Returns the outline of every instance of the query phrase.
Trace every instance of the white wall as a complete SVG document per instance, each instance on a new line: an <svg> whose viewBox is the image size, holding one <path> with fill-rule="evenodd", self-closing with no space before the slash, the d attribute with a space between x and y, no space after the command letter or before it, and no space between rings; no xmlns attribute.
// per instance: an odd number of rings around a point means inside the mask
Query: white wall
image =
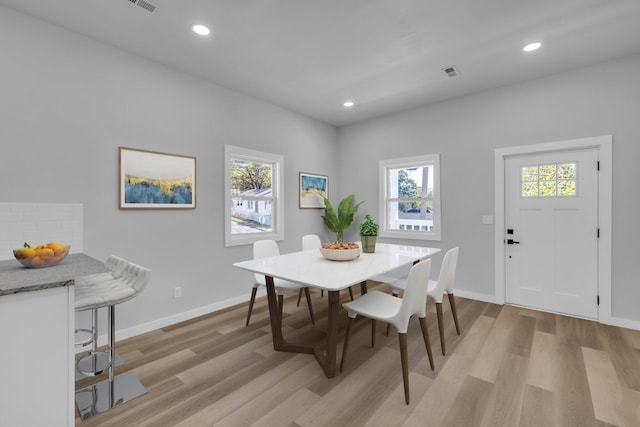
<svg viewBox="0 0 640 427"><path fill-rule="evenodd" d="M443 248L461 246L457 279L457 287L470 292L490 296L494 294L493 226L482 225L482 215L493 215L494 200L493 191L494 175L493 152L496 148L565 140L590 136L613 135L613 238L612 317L640 322L637 249L640 233L637 225L640 208L640 169L637 165L640 158L640 55L521 84L510 86L341 128L338 135L340 180L342 193L355 193L360 200L366 199L365 210L377 216L378 186L378 160L419 154L440 153L443 227L443 240L436 245Z"/></svg>
<svg viewBox="0 0 640 427"><path fill-rule="evenodd" d="M249 275L230 266L235 261L251 258L250 247L223 248L223 147L226 143L285 155L286 231L282 252L299 249L301 236L311 231L331 240L320 219L321 210L298 210L297 183L299 170L329 175L332 202L350 193L365 201L356 219L357 223L366 212L378 216L378 160L441 152L443 239L436 247L461 246L458 286L467 291L490 296L494 290L493 227L481 224L481 216L493 214L493 150L497 148L609 134L614 136L613 277L613 316L640 321L637 303L640 299L635 245L640 239L636 224L640 205L640 170L635 164L640 158L640 55L519 85L511 86L341 128L340 130L162 66L0 7L0 145L0 202L81 203L84 207L84 252L102 260L115 253L152 269L152 282L142 295L118 308L117 329L134 328L148 322L180 320L184 313L196 313L248 298ZM195 156L197 160L198 208L190 211L119 211L117 190L118 145ZM173 299L174 286L183 286L183 298ZM346 237L356 238L357 227L352 227Z"/></svg>
<svg viewBox="0 0 640 427"><path fill-rule="evenodd" d="M122 329L162 319L179 320L182 313L206 310L248 298L250 291L250 274L231 267L233 262L251 258L251 247L224 248L223 209L223 145L229 144L281 154L285 156L285 241L280 242L282 252L299 250L301 236L310 232L324 234L319 210L298 210L297 182L299 170L335 176L336 136L335 128L173 70L7 9L0 7L0 51L2 55L0 70L0 201L31 203L81 203L84 207L84 252L103 261L113 253L152 269L152 283L140 296L117 309L117 328ZM122 146L195 156L197 160L197 208L193 210L122 211L118 209L118 146ZM182 286L183 298L173 299L173 288Z"/></svg>

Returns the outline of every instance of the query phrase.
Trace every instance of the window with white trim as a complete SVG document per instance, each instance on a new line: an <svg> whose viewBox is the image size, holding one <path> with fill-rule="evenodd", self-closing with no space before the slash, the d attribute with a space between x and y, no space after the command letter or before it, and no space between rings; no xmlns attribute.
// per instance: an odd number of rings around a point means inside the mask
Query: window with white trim
<svg viewBox="0 0 640 427"><path fill-rule="evenodd" d="M441 240L439 154L431 154L397 159L381 160L379 164L380 190L380 208L381 224L380 237L429 240Z"/></svg>
<svg viewBox="0 0 640 427"><path fill-rule="evenodd" d="M267 239L282 240L284 236L283 223L284 225L283 211L282 172L284 168L284 158L279 155L257 151L229 145L225 145L225 247L250 244L258 240Z"/></svg>

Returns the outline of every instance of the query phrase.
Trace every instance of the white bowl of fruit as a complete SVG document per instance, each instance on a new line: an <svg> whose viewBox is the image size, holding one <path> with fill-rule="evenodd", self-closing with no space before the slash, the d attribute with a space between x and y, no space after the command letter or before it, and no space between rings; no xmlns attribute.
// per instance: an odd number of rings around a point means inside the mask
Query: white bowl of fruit
<svg viewBox="0 0 640 427"><path fill-rule="evenodd" d="M320 249L320 251L325 258L334 261L349 261L355 259L360 256L361 250L360 246L354 242L342 242L336 241L329 243L324 243Z"/></svg>

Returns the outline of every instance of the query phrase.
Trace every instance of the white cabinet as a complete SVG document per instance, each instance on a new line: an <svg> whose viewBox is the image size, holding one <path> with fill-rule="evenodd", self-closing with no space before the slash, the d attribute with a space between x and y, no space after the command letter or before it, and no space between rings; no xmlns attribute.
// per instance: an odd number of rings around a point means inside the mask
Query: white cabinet
<svg viewBox="0 0 640 427"><path fill-rule="evenodd" d="M0 296L0 424L8 426L27 426L31 427L74 426L73 330L74 326L74 303L73 286L61 286L48 289Z"/></svg>

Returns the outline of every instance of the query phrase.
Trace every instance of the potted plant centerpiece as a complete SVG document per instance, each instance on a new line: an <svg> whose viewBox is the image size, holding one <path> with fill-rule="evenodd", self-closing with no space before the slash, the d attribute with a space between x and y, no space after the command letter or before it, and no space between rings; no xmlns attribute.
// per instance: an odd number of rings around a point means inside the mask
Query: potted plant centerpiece
<svg viewBox="0 0 640 427"><path fill-rule="evenodd" d="M343 242L344 232L353 222L355 214L360 206L365 201L362 201L354 205L354 200L355 196L353 194L346 197L340 202L336 212L329 200L325 196L324 201L326 212L322 218L325 225L328 229L336 234L336 241L329 243L323 243L321 250L322 254L329 259L336 260L348 260L353 259L358 256L360 252L360 248L356 242Z"/></svg>
<svg viewBox="0 0 640 427"><path fill-rule="evenodd" d="M366 213L364 221L360 225L360 233L362 245L362 251L365 253L375 253L375 248L376 240L379 230L379 226L368 213L367 215Z"/></svg>

